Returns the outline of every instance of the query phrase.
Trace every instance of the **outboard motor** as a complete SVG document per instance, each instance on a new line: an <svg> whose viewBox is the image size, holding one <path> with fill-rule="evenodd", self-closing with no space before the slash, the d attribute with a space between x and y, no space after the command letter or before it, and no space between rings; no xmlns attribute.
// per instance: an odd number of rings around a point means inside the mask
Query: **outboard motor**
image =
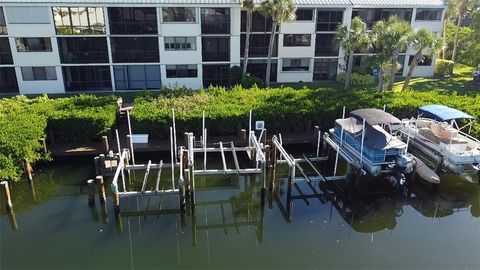
<svg viewBox="0 0 480 270"><path fill-rule="evenodd" d="M399 188L405 185L407 179L406 178L405 174L395 170L392 170L392 172L387 178L390 183L395 186Z"/></svg>
<svg viewBox="0 0 480 270"><path fill-rule="evenodd" d="M404 155L397 156L395 163L395 167L400 171L405 174L407 174L413 171L414 168L413 167L414 161L412 156L408 154Z"/></svg>

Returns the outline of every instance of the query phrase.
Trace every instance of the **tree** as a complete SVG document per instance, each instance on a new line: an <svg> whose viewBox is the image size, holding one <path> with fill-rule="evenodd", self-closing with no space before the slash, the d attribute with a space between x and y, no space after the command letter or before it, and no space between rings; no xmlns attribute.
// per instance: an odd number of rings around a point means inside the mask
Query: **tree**
<svg viewBox="0 0 480 270"><path fill-rule="evenodd" d="M392 16L387 20L378 21L374 26L372 32L374 47L380 51L378 52L389 57L389 64L390 68L389 75L389 83L387 89L392 91L397 70L399 65L398 60L400 52L406 49L410 42L413 30L411 26L408 22L400 20L395 16ZM385 76L382 71L379 76Z"/></svg>
<svg viewBox="0 0 480 270"><path fill-rule="evenodd" d="M458 44L460 29L462 25L463 20L467 11L471 11L477 4L478 6L478 0L461 0L458 4L458 11L455 13L458 14L457 27L454 41L454 45L452 54L452 58L451 60L455 62L457 58L458 52Z"/></svg>
<svg viewBox="0 0 480 270"><path fill-rule="evenodd" d="M444 20L443 25L443 44L446 45L447 43L447 35L448 21L449 23L451 17L456 17L456 14L458 10L458 0L445 0L445 5L446 3L447 7L445 10ZM442 58L446 60L446 53L447 47L445 46L442 51Z"/></svg>
<svg viewBox="0 0 480 270"><path fill-rule="evenodd" d="M246 36L245 43L244 56L243 69L243 73L247 73L247 69L249 53L249 47L251 31L252 23L252 14L255 8L255 5L253 0L243 0L242 3L242 7L247 10L246 11Z"/></svg>
<svg viewBox="0 0 480 270"><path fill-rule="evenodd" d="M268 52L265 83L268 88L270 84L271 60L275 39L276 31L277 27L281 25L284 22L296 19L295 18L295 14L296 8L294 2L291 0L264 0L261 4L261 10L266 16L270 16L272 19L272 27L270 35L270 39L269 43Z"/></svg>
<svg viewBox="0 0 480 270"><path fill-rule="evenodd" d="M428 51L428 56L432 57L437 54L437 52L441 49L442 45L441 41L436 35L436 34L425 28L421 28L415 32L412 36L412 40L411 45L415 46L416 52L411 62L408 73L403 86L402 90L406 90L408 88L410 80L417 65L424 57L424 51Z"/></svg>
<svg viewBox="0 0 480 270"><path fill-rule="evenodd" d="M343 48L348 56L347 64L346 77L344 89L345 91L349 90L351 86L351 82L353 65L353 56L355 51L360 50L364 50L368 47L369 41L366 24L358 17L355 17L352 21L350 27L345 26L347 25L342 25L338 27L336 36L340 43Z"/></svg>

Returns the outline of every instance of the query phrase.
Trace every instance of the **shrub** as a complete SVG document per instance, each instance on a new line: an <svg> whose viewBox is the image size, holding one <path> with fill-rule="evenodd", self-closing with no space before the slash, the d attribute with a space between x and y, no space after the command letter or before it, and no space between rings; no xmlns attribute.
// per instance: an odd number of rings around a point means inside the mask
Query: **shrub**
<svg viewBox="0 0 480 270"><path fill-rule="evenodd" d="M354 86L359 86L373 84L374 82L374 77L370 75L366 74L352 73L352 79L351 84ZM344 84L346 79L346 73L344 72L342 72L338 74L337 75L336 81L342 84Z"/></svg>
<svg viewBox="0 0 480 270"><path fill-rule="evenodd" d="M243 69L238 66L234 66L230 68L229 75L229 84L233 86L235 85L239 85L241 83L243 75Z"/></svg>
<svg viewBox="0 0 480 270"><path fill-rule="evenodd" d="M241 86L244 88L251 88L255 85L258 87L262 87L263 85L263 81L259 78L254 76L249 73L245 73L247 74L243 74L241 81Z"/></svg>
<svg viewBox="0 0 480 270"><path fill-rule="evenodd" d="M439 77L443 77L447 75L451 75L453 74L454 62L449 60L441 59L437 59L436 62L435 66L434 75Z"/></svg>

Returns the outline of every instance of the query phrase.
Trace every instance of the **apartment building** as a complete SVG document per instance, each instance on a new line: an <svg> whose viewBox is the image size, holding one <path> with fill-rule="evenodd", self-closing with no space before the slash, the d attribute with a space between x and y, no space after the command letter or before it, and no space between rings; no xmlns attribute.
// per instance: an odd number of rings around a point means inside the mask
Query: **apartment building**
<svg viewBox="0 0 480 270"><path fill-rule="evenodd" d="M242 65L245 38L246 12L242 10L240 0L105 0L101 1L85 0L1 0L0 5L0 93L20 93L25 94L104 91L129 91L178 86L184 86L196 89L212 85L228 85L230 67ZM352 18L359 15L370 28L374 22L395 15L410 22L415 28L426 27L440 35L445 7L443 0L295 0L297 7L296 20L285 23L278 28L272 63L271 82L305 82L331 80L345 67L345 55L335 40L335 30L339 24L349 25ZM271 19L256 11L253 15L253 26L250 44L250 56L248 71L261 78L265 77ZM433 76L435 59L426 58L415 70L415 76ZM414 49L410 48L401 53L400 61L403 65L398 74L405 75L408 71L408 63L414 54ZM355 54L355 65L366 68L366 54Z"/></svg>

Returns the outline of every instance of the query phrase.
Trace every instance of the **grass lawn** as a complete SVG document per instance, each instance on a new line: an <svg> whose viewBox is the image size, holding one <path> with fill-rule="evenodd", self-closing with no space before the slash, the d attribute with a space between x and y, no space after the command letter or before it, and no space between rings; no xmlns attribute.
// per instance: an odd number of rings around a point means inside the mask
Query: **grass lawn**
<svg viewBox="0 0 480 270"><path fill-rule="evenodd" d="M454 91L467 93L476 92L480 92L480 85L473 85L473 67L468 66L461 64L456 64L454 68L454 75L449 78L433 78L423 77L413 78L410 84L410 88L415 91L428 91L437 90ZM394 86L394 91L401 91L403 84L403 80L395 83Z"/></svg>

